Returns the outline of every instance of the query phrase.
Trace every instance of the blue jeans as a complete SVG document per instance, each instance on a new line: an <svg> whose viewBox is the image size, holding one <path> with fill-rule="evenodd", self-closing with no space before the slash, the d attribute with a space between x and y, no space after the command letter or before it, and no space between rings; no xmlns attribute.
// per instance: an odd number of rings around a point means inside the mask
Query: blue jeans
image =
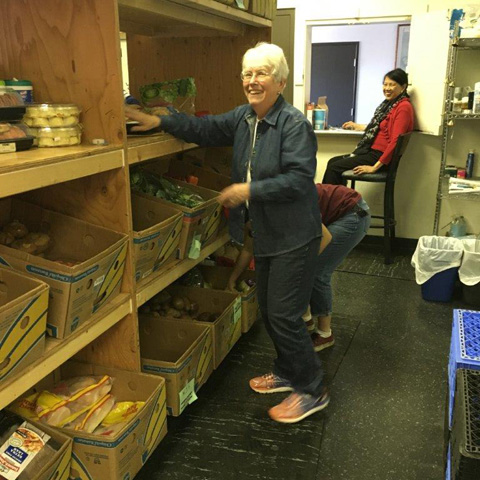
<svg viewBox="0 0 480 480"><path fill-rule="evenodd" d="M371 219L370 215L361 217L356 213L352 212L346 214L331 224L327 227L333 237L330 243L318 258L317 262L316 273L310 304L312 316L327 316L332 314L332 298L331 277L334 271L340 264L352 249L359 243L366 234L370 225ZM368 204L364 200L358 201L358 206L365 210L369 210Z"/></svg>
<svg viewBox="0 0 480 480"><path fill-rule="evenodd" d="M321 394L323 373L320 361L314 351L311 339L301 315L306 311L309 302L313 286L315 271L312 267L315 263L318 253L320 238L316 238L301 248L279 255L267 257L255 257L258 302L267 331L271 338L277 353L277 357L274 363L273 373L289 381L295 390L302 393L307 393L318 396Z"/></svg>

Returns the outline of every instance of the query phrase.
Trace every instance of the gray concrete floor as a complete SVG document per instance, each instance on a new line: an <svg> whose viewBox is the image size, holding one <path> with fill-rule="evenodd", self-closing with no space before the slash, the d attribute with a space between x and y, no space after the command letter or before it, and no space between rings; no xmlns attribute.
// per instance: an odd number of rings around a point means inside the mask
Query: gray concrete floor
<svg viewBox="0 0 480 480"><path fill-rule="evenodd" d="M178 418L169 418L167 435L136 478L140 480L164 479L221 480L227 479L242 480L440 480L443 476L443 425L447 383L446 376L453 308L467 308L460 302L445 304L423 301L409 263L410 255L399 256L394 266L384 267L381 254L358 247L334 274L334 314L333 329L336 345L319 354L324 362L332 398L328 408L296 425L279 425L268 419L267 410L282 399L284 395L257 395L248 388L248 378L270 371L274 350L261 322L257 322L249 333L244 335L199 393L199 399Z"/></svg>

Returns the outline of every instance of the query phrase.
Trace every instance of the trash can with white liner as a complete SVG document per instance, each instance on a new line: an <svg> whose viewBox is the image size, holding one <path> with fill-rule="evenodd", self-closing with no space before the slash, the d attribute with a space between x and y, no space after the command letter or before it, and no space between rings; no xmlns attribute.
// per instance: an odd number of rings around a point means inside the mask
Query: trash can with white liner
<svg viewBox="0 0 480 480"><path fill-rule="evenodd" d="M462 290L464 302L476 307L480 307L480 239L462 239L462 241L464 250L462 262L459 271L459 277L462 284Z"/></svg>
<svg viewBox="0 0 480 480"><path fill-rule="evenodd" d="M422 297L425 300L432 301L447 302L452 299L455 282L458 275L458 270L461 264L463 252L463 246L462 241L456 238L436 236L422 236L419 240L415 251L411 261L412 265L415 269L416 283L421 285Z"/></svg>

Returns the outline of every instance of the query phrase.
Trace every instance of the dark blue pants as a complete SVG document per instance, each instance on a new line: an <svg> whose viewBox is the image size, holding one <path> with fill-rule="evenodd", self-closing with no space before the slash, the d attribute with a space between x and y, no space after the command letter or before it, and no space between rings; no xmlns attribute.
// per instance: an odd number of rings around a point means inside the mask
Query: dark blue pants
<svg viewBox="0 0 480 480"><path fill-rule="evenodd" d="M267 331L271 338L277 353L277 357L274 363L273 373L290 381L296 391L319 396L321 394L323 373L320 360L314 351L311 339L302 316L307 309L313 287L316 261L318 254L320 238L316 238L305 246L290 252L270 257L255 257L255 265L259 306Z"/></svg>
<svg viewBox="0 0 480 480"><path fill-rule="evenodd" d="M342 173L348 170L350 170L357 166L366 165L374 166L378 159L382 156L382 152L375 150L370 150L370 152L368 153L357 155L348 154L334 157L329 160L327 166L322 182L323 184L346 185L347 181L342 177ZM385 169L383 165L382 169Z"/></svg>

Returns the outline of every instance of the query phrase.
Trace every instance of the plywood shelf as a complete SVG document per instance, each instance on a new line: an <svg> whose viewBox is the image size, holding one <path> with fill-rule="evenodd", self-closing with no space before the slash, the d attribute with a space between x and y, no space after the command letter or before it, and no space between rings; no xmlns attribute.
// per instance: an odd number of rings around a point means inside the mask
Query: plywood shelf
<svg viewBox="0 0 480 480"><path fill-rule="evenodd" d="M170 264L168 269L151 275L137 284L137 307L142 305L155 295L186 273L203 260L224 245L229 239L228 233L224 232L213 242L202 250L199 258L194 260L188 259L178 260Z"/></svg>
<svg viewBox="0 0 480 480"><path fill-rule="evenodd" d="M94 315L91 319L71 335L63 340L47 337L46 350L43 357L28 367L19 374L7 379L0 388L0 409L2 409L33 386L40 380L72 357L83 348L125 317L132 312L132 301L129 294L124 293L117 296L98 313Z"/></svg>
<svg viewBox="0 0 480 480"><path fill-rule="evenodd" d="M271 28L272 24L271 20L256 16L242 10L211 0L118 0L120 28L123 32L151 36L179 37L188 36L229 35L239 36L244 35L247 27L267 27Z"/></svg>
<svg viewBox="0 0 480 480"><path fill-rule="evenodd" d="M119 168L124 165L124 155L123 148L118 146L88 146L83 145L76 147L48 148L36 149L0 155L0 197L5 197L47 186L56 184Z"/></svg>
<svg viewBox="0 0 480 480"><path fill-rule="evenodd" d="M128 147L127 160L128 164L131 165L152 159L172 154L183 152L197 147L199 145L187 143L168 134L162 134L160 135L137 137L128 137L127 142Z"/></svg>

